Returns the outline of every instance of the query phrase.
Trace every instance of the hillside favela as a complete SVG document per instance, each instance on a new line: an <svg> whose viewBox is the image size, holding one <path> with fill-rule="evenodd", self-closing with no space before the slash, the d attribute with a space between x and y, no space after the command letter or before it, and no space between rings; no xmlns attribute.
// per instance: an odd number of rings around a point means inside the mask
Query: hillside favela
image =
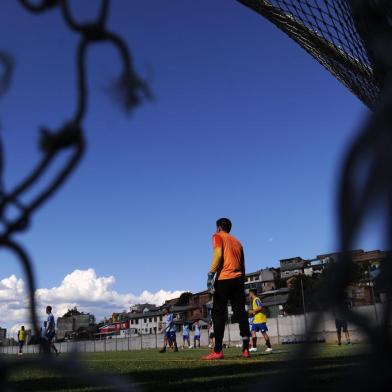
<svg viewBox="0 0 392 392"><path fill-rule="evenodd" d="M93 314L86 313L80 308L69 309L67 313L57 319L56 342L61 352L66 352L77 346L79 350L88 352L111 351L120 351L144 348L158 348L162 346L165 317L164 309L168 308L173 313L179 342L181 342L184 325L190 329L190 343L185 348L194 347L192 334L199 329L201 346L209 345L211 322L212 296L208 290L202 290L196 293L185 292L179 297L167 301L159 306L147 303L130 305L129 309L109 314L102 320L97 320ZM323 281L323 277L331 266L339 260L339 252L314 256L311 260L299 256L280 260L279 266L266 268L246 273L245 290L249 307L249 290L256 289L266 311L270 339L273 344L293 344L307 341L336 343L336 329L333 309L326 311L318 294ZM386 289L378 278L389 252L377 250L366 251L359 249L351 252L353 263L352 280L346 289L347 303L352 310L373 319L376 324L381 322L380 318L386 299ZM224 345L233 346L240 344L240 334L230 304L227 311ZM1 351L6 353L17 352L17 340L8 336L6 329L2 328L0 337L1 341ZM26 353L39 350L35 337L30 330L26 330L27 339ZM348 325L351 342L360 342L366 339L355 325ZM310 330L311 320L316 315L322 318L315 330Z"/></svg>

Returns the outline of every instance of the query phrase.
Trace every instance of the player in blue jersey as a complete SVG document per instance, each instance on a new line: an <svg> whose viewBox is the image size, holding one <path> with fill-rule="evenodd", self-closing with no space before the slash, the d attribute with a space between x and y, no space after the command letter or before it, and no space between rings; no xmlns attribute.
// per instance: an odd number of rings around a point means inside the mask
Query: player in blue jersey
<svg viewBox="0 0 392 392"><path fill-rule="evenodd" d="M178 349L176 339L176 326L174 322L174 314L169 312L169 307L165 306L163 310L163 312L166 317L165 327L163 331L164 333L164 347L160 350L160 354L166 352L166 348L169 343L170 347L174 346L174 351L178 353Z"/></svg>
<svg viewBox="0 0 392 392"><path fill-rule="evenodd" d="M209 343L208 347L210 348L214 347L214 343L215 337L213 324L212 320L209 324L209 332L208 330L209 338Z"/></svg>
<svg viewBox="0 0 392 392"><path fill-rule="evenodd" d="M47 318L45 332L45 337L47 341L49 346L48 350L50 351L52 349L55 351L56 355L60 355L57 349L54 344L55 332L55 319L52 313L52 307L47 305L46 310Z"/></svg>
<svg viewBox="0 0 392 392"><path fill-rule="evenodd" d="M199 321L198 319L194 324L194 343L193 347L196 348L200 348L201 331Z"/></svg>
<svg viewBox="0 0 392 392"><path fill-rule="evenodd" d="M189 324L184 321L183 326L183 338L182 349L186 348L185 347L185 342L187 342L188 346L189 349L190 347L190 335Z"/></svg>
<svg viewBox="0 0 392 392"><path fill-rule="evenodd" d="M249 315L248 320L250 333L252 333L253 324L254 318L252 315ZM249 346L249 350L252 346L252 343L250 341Z"/></svg>

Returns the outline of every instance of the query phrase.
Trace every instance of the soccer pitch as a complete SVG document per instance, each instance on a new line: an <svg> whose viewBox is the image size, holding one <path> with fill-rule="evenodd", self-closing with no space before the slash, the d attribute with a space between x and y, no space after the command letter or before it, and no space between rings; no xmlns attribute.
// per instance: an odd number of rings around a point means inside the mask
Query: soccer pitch
<svg viewBox="0 0 392 392"><path fill-rule="evenodd" d="M169 351L161 355L155 350L89 354L82 357L90 370L120 374L126 377L132 377L141 391L235 391L246 390L260 382L266 383L270 386L278 379L282 380L290 376L290 371L298 362L297 350L301 348L297 345L283 345L274 347L274 352L267 354L260 352L254 353L250 359L244 359L240 357L241 351L238 347L224 350L225 359L220 361L208 362L200 360L201 356L208 353L207 349L196 349L181 350L177 353ZM363 344L356 344L348 346L341 346L326 344L315 344L311 346L312 352L307 368L303 375L306 379L304 390L330 390L334 383L341 381L346 375L358 368L361 360L366 353L368 345ZM109 391L114 390L107 387L95 387L73 380L71 375L67 376L26 368L11 376L12 385L16 390L25 391Z"/></svg>

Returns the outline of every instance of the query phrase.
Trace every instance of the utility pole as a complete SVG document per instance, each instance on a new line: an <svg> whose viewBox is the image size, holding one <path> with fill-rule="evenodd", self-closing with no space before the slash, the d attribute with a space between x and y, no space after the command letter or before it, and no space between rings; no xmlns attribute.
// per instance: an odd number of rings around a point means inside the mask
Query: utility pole
<svg viewBox="0 0 392 392"><path fill-rule="evenodd" d="M379 325L377 308L375 299L374 288L374 280L372 277L371 279L370 263L367 264L368 270L368 274L369 282L371 290L371 295L375 313L375 318L377 327Z"/></svg>
<svg viewBox="0 0 392 392"><path fill-rule="evenodd" d="M278 344L280 344L280 340L279 325L279 305L277 305L276 300L276 288L274 291L274 303L277 310L276 318L277 332L277 338Z"/></svg>
<svg viewBox="0 0 392 392"><path fill-rule="evenodd" d="M305 327L306 340L309 341L308 330L307 324L306 311L304 296L303 283L302 276L301 278L301 285L302 299L303 311L304 315Z"/></svg>
<svg viewBox="0 0 392 392"><path fill-rule="evenodd" d="M228 319L228 339L229 339L228 343L228 347L230 347L231 342L230 329L231 315L229 311L229 307L227 307Z"/></svg>

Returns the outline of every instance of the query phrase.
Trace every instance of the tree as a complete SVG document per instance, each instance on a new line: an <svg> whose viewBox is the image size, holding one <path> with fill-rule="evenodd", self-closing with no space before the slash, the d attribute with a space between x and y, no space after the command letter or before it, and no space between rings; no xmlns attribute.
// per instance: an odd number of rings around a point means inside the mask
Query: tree
<svg viewBox="0 0 392 392"><path fill-rule="evenodd" d="M193 295L191 292L185 292L181 294L177 302L177 305L181 306L185 306L189 304L189 302Z"/></svg>
<svg viewBox="0 0 392 392"><path fill-rule="evenodd" d="M289 292L289 294L285 309L288 314L303 314L303 307L301 281L303 286L304 298L306 312L324 310L331 306L337 299L343 299L344 293L331 292L330 288L332 283L338 274L347 274L346 280L350 282L357 282L367 276L367 265L352 262L346 265L339 264L336 262L330 262L324 269L321 274L309 276L303 275L297 276L294 280ZM330 297L334 295L336 297Z"/></svg>
<svg viewBox="0 0 392 392"><path fill-rule="evenodd" d="M274 279L274 286L276 290L287 287L286 282L285 280L280 277L280 274L277 274Z"/></svg>
<svg viewBox="0 0 392 392"><path fill-rule="evenodd" d="M317 276L313 276L299 275L301 276L296 276L292 283L289 293L287 302L285 307L285 311L289 314L303 314L303 309L302 288L303 286L303 294L306 312L318 310L320 306L318 299L319 299L318 292L318 288L321 278Z"/></svg>
<svg viewBox="0 0 392 392"><path fill-rule="evenodd" d="M72 308L74 309L68 309L68 311L61 317L70 317L78 315L80 315L84 314L83 312L79 312L77 309L77 307Z"/></svg>

